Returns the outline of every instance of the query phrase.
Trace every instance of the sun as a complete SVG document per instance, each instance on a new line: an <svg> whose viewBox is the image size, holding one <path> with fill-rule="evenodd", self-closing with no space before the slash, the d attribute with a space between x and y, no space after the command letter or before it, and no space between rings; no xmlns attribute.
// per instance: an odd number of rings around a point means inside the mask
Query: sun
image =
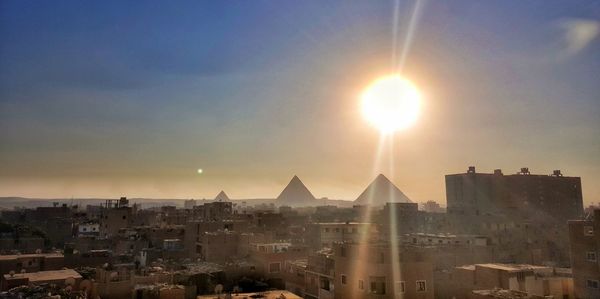
<svg viewBox="0 0 600 299"><path fill-rule="evenodd" d="M384 134L390 134L408 127L415 123L419 116L421 100L421 95L418 89L413 83L399 75L390 75L378 79L367 88L362 95L361 104L362 112L367 121L379 129Z"/></svg>

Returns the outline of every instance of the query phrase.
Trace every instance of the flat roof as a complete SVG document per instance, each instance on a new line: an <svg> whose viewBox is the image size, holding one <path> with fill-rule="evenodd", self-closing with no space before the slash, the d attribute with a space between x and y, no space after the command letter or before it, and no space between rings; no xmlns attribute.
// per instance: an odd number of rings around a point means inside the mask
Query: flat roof
<svg viewBox="0 0 600 299"><path fill-rule="evenodd" d="M517 271L528 270L545 269L550 267L524 264L509 264L491 263L487 263L485 264L476 264L473 266L478 267L492 268L495 269L509 271Z"/></svg>
<svg viewBox="0 0 600 299"><path fill-rule="evenodd" d="M290 246L293 244L289 242L273 242L271 243L251 243L252 245L257 246L274 246L278 245L283 246Z"/></svg>
<svg viewBox="0 0 600 299"><path fill-rule="evenodd" d="M322 223L315 223L313 224L322 225L369 225L374 223L362 222L324 222Z"/></svg>
<svg viewBox="0 0 600 299"><path fill-rule="evenodd" d="M64 257L64 255L59 253L42 253L38 254L22 254L4 255L0 255L0 260L8 260L22 258L42 258L40 257L49 258L53 258Z"/></svg>
<svg viewBox="0 0 600 299"><path fill-rule="evenodd" d="M231 294L231 299L245 299L249 298L270 299L278 299L282 297L282 295L287 299L302 299L302 298L288 291L280 290L274 290L272 291L263 292L249 293L245 293ZM208 295L198 296L197 299L211 299L224 298L224 294L219 295L213 294L215 295Z"/></svg>
<svg viewBox="0 0 600 299"><path fill-rule="evenodd" d="M4 277L6 280L15 279L28 278L30 282L39 282L48 281L63 280L69 278L79 279L83 277L79 273L72 269L65 269L63 270L59 270L43 271L27 273L17 273L12 276L12 278L10 274L5 274Z"/></svg>
<svg viewBox="0 0 600 299"><path fill-rule="evenodd" d="M288 263L294 265L302 267L306 267L308 263L308 259L297 259L299 260L288 261Z"/></svg>

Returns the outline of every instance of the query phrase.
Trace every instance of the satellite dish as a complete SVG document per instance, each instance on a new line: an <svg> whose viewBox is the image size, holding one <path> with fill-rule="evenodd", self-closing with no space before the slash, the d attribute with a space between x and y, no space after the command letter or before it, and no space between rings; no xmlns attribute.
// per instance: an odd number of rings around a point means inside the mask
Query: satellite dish
<svg viewBox="0 0 600 299"><path fill-rule="evenodd" d="M26 269L21 269L20 273L22 274L26 273Z"/></svg>
<svg viewBox="0 0 600 299"><path fill-rule="evenodd" d="M217 294L221 294L223 290L223 285L221 284L217 284L215 287L214 292Z"/></svg>

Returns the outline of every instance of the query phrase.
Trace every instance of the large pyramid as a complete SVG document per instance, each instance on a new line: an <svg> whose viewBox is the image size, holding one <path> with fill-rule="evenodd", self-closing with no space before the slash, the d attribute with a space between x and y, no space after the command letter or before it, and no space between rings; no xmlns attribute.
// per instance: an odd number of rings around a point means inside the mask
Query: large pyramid
<svg viewBox="0 0 600 299"><path fill-rule="evenodd" d="M305 206L316 205L316 199L308 189L297 176L294 176L288 184L277 198L276 200L277 204L281 205L296 206Z"/></svg>
<svg viewBox="0 0 600 299"><path fill-rule="evenodd" d="M382 174L379 174L375 179L360 195L354 202L360 205L375 205L377 206L384 205L389 202L393 202L412 203L412 201L397 187L386 177Z"/></svg>
<svg viewBox="0 0 600 299"><path fill-rule="evenodd" d="M230 201L230 199L224 191L222 191L213 199L216 201Z"/></svg>

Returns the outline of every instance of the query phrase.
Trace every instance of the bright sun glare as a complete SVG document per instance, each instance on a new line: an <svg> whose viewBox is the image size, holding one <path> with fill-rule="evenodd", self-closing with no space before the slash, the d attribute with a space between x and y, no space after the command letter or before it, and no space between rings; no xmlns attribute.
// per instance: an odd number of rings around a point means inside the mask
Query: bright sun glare
<svg viewBox="0 0 600 299"><path fill-rule="evenodd" d="M362 95L362 113L367 120L385 134L390 134L396 131L407 128L415 122L419 116L421 96L419 91L412 82L398 75L391 75L378 79L367 88Z"/></svg>

